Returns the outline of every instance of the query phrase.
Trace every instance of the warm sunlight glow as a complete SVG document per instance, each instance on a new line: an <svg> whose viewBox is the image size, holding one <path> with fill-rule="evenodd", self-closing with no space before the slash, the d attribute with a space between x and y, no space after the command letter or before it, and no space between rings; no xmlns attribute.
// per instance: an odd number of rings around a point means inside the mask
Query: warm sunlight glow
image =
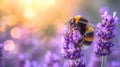
<svg viewBox="0 0 120 67"><path fill-rule="evenodd" d="M50 6L54 6L56 2L56 0L44 0L46 1L46 5Z"/></svg>
<svg viewBox="0 0 120 67"><path fill-rule="evenodd" d="M25 2L25 4L32 4L32 0L24 0Z"/></svg>
<svg viewBox="0 0 120 67"><path fill-rule="evenodd" d="M55 4L56 6L56 0L20 0L18 1L19 5L21 5L23 10L23 14L24 18L28 19L32 19L36 16L34 15L38 15L38 12L39 14L42 10L44 13L45 10L49 10L50 7L52 7L56 8Z"/></svg>
<svg viewBox="0 0 120 67"><path fill-rule="evenodd" d="M25 9L24 13L23 14L26 19L30 19L34 17L35 15L35 14L34 10L30 9Z"/></svg>

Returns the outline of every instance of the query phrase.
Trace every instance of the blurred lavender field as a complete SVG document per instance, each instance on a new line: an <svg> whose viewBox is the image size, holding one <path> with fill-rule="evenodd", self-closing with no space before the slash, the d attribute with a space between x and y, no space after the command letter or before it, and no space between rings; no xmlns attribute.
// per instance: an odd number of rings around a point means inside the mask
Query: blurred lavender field
<svg viewBox="0 0 120 67"><path fill-rule="evenodd" d="M61 37L63 30L64 24L69 20L74 17L74 16L79 15L86 17L89 21L91 23L95 25L99 22L101 21L100 16L99 9L104 7L109 8L109 11L112 15L112 12L116 11L119 19L120 15L120 10L119 6L120 6L119 2L120 2L119 0L0 0L0 67L69 67L66 61L63 56L62 57L60 46L61 48ZM107 60L107 66L105 67L120 67L120 44L119 46L120 40L120 35L119 37L120 31L120 23L118 23L117 26L117 33L114 39L115 46L113 47L112 52L108 57ZM100 58L94 54L94 42L88 49L84 50L83 50L86 67L100 67L100 62L101 64Z"/></svg>

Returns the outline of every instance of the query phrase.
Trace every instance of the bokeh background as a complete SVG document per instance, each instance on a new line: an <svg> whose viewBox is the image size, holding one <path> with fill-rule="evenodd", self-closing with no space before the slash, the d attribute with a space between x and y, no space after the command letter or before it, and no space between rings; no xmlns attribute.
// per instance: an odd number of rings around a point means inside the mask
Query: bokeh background
<svg viewBox="0 0 120 67"><path fill-rule="evenodd" d="M49 54L50 52L54 53L59 57L60 63L60 67L63 67L64 62L64 58L62 56L60 52L61 38L61 37L63 30L64 24L73 17L77 15L80 15L86 17L89 21L91 23L95 25L99 22L101 21L100 18L99 10L104 7L109 9L109 11L112 15L112 12L116 11L117 12L117 16L120 17L120 0L0 0L0 48L0 55L2 59L2 63L1 64L5 67L44 67L44 66L46 63L46 53ZM119 37L120 31L120 23L118 23L117 28L117 34L114 40L115 42L115 46L112 53L108 58L108 65L112 66L110 67L115 67L116 64L119 67L120 67L120 35ZM89 62L92 62L90 58L92 57L93 51L94 50L93 48L94 44L92 44L92 46L84 51L84 55L86 60L87 67L92 63Z"/></svg>

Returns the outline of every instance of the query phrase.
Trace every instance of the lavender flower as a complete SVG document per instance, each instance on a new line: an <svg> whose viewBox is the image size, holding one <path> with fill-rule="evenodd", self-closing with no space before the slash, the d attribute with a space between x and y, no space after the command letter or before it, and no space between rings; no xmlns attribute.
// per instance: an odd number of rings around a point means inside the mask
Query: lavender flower
<svg viewBox="0 0 120 67"><path fill-rule="evenodd" d="M81 58L83 55L82 51L81 53L81 48L77 48L79 47L75 48L75 47L78 43L78 39L79 40L81 36L78 30L75 30L71 32L72 33L66 32L62 37L62 46L61 53L63 54L64 58L69 59L70 63L69 66L72 67L85 67L85 64L84 64L82 59Z"/></svg>
<svg viewBox="0 0 120 67"><path fill-rule="evenodd" d="M109 15L108 12L109 11L105 11L101 13L104 13L101 15L102 19L102 23L98 23L97 28L96 36L96 40L95 49L96 47L95 53L100 56L110 55L109 54L111 53L111 49L114 44L113 41L113 39L115 35L115 30L118 18L116 16L116 12L113 13L113 16Z"/></svg>

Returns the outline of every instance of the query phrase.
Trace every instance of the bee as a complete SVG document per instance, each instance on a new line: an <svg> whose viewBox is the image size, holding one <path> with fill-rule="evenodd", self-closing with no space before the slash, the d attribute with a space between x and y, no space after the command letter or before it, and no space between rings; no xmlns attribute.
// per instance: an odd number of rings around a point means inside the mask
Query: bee
<svg viewBox="0 0 120 67"><path fill-rule="evenodd" d="M77 30L79 31L82 36L78 42L75 47L80 47L84 49L85 48L91 45L94 39L94 28L92 24L90 24L86 18L82 17L79 15L74 17L67 23L69 23L70 31Z"/></svg>

